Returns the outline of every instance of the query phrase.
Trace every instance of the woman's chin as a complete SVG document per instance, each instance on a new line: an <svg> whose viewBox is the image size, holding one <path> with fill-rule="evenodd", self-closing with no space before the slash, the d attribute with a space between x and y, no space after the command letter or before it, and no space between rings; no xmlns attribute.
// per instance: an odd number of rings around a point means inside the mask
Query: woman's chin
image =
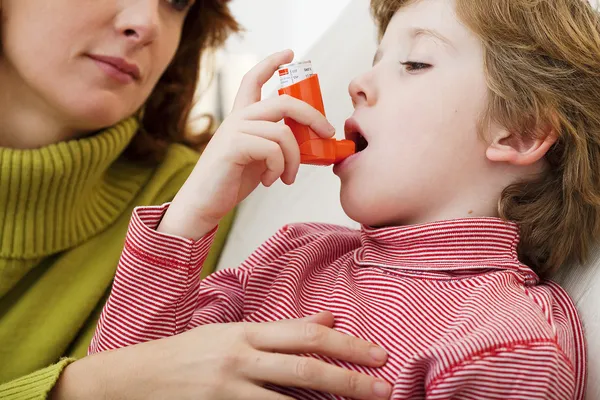
<svg viewBox="0 0 600 400"><path fill-rule="evenodd" d="M78 130L92 131L96 131L108 128L131 116L134 112L120 108L106 104L96 103L82 107L72 108L70 112L71 119Z"/></svg>
<svg viewBox="0 0 600 400"><path fill-rule="evenodd" d="M135 113L135 111L139 108L138 103L142 103L137 96L132 96L125 93L116 93L111 91L95 88L86 87L82 88L77 87L67 91L61 98L54 97L53 102L58 105L58 111L62 114L70 121L72 125L89 130L96 130L112 126Z"/></svg>

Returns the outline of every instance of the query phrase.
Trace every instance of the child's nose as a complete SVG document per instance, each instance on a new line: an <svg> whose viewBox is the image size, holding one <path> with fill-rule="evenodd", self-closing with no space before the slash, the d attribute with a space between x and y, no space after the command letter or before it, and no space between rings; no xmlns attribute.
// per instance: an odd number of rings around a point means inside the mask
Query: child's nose
<svg viewBox="0 0 600 400"><path fill-rule="evenodd" d="M354 78L351 82L349 86L349 93L351 97L354 108L365 105L370 106L374 104L376 100L376 90L370 77L370 73L367 73Z"/></svg>

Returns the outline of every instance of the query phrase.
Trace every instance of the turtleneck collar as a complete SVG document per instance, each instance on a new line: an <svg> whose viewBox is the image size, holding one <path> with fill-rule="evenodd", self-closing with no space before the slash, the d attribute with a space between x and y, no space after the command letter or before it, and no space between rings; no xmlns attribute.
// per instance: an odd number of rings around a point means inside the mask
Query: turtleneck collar
<svg viewBox="0 0 600 400"><path fill-rule="evenodd" d="M473 218L452 220L419 225L382 228L377 229L363 226L361 232L362 245L355 255L355 260L358 265L387 267L415 271L461 271L481 269L509 269L523 274L525 280L531 282L539 280L534 272L518 261L517 248L519 241L519 230L517 224L496 218Z"/></svg>
<svg viewBox="0 0 600 400"><path fill-rule="evenodd" d="M126 168L136 168L123 162L119 168L119 157L130 142L138 128L137 120L131 118L110 129L87 138L60 143L33 150L23 150L0 148L0 258L28 259L48 256L77 245L100 232L113 222L124 210L140 189L147 178L146 174L128 174Z"/></svg>

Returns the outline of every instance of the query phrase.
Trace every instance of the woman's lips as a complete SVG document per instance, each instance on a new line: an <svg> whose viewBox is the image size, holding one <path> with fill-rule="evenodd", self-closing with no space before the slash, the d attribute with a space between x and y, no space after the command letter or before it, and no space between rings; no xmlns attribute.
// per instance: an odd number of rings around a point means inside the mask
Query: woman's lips
<svg viewBox="0 0 600 400"><path fill-rule="evenodd" d="M98 67L110 77L123 84L128 84L138 80L142 77L138 66L127 62L124 59L116 57L93 55L88 56L98 65Z"/></svg>

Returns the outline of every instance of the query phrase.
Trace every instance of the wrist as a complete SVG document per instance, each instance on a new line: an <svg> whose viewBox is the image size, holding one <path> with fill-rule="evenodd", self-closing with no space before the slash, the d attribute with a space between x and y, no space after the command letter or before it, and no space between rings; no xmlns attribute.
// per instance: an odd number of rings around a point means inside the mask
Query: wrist
<svg viewBox="0 0 600 400"><path fill-rule="evenodd" d="M185 207L173 202L167 210L156 230L158 232L193 240L199 240L215 229L218 225L220 218L213 218L205 216L190 207Z"/></svg>
<svg viewBox="0 0 600 400"><path fill-rule="evenodd" d="M82 358L66 367L48 398L52 400L77 400L98 399L111 400L122 399L133 400L150 398L152 390L148 393L149 386L148 382L156 381L151 375L152 365L156 365L154 358L148 357L149 353L136 351L139 345L100 353Z"/></svg>
<svg viewBox="0 0 600 400"><path fill-rule="evenodd" d="M94 398L99 398L108 399L106 392L105 393L104 377L101 370L91 356L77 361L65 367L56 384L50 393L48 398L51 400L70 400Z"/></svg>

